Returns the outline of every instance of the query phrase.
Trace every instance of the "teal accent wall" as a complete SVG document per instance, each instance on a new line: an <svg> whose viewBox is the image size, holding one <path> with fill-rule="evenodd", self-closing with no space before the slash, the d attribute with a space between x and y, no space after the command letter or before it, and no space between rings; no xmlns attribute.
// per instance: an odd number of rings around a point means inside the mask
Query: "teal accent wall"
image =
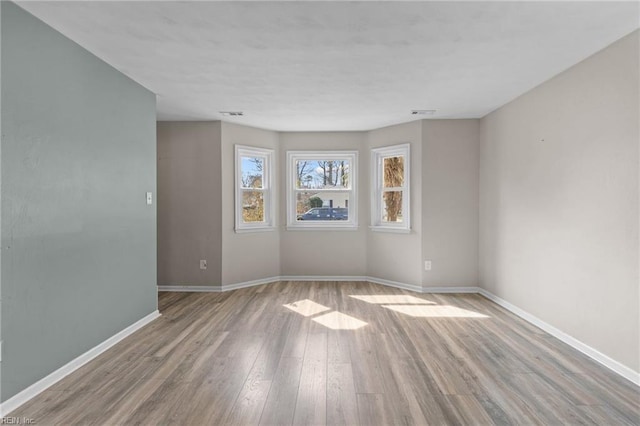
<svg viewBox="0 0 640 426"><path fill-rule="evenodd" d="M155 95L12 3L2 1L1 8L1 248L1 333L3 344L1 367L1 401L6 400L113 335L157 309L156 270L156 205L146 205L145 192L156 194L156 125Z"/></svg>

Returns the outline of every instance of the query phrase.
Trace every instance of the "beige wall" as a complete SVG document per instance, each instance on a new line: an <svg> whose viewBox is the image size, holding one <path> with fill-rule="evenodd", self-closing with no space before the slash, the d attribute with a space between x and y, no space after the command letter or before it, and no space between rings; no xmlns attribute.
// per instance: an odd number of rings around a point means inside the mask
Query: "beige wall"
<svg viewBox="0 0 640 426"><path fill-rule="evenodd" d="M286 195L283 189L280 201L280 222L283 230L281 237L281 275L366 276L366 229L368 225L368 152L366 148L364 132L303 132L280 133L280 150L278 159L281 166L279 176L280 188L286 188L286 150L357 150L359 154L358 162L359 168L358 216L359 228L355 231L317 231L301 230L283 231L286 223Z"/></svg>
<svg viewBox="0 0 640 426"><path fill-rule="evenodd" d="M224 122L162 123L158 124L159 234L159 285L228 285L277 276L369 276L419 286L469 286L477 283L477 148L477 120L460 121L418 121L365 132L333 132L279 133ZM355 150L359 152L358 231L332 231L286 230L286 152L290 150ZM275 173L278 184L275 189L277 228L271 232L236 233L234 229L234 148L236 144L270 148L276 151ZM376 232L370 230L370 148L400 144L411 143L411 209L412 231L408 234ZM434 261L434 271L423 272L424 258ZM201 257L210 263L207 271L199 270L198 261ZM423 219L427 225L423 234Z"/></svg>
<svg viewBox="0 0 640 426"><path fill-rule="evenodd" d="M221 122L222 157L222 180L221 195L222 217L222 284L227 285L271 277L280 275L280 234L278 228L272 231L263 232L235 233L235 157L234 148L236 144L277 150L279 133L230 123ZM276 218L278 218L278 207L277 202L279 195L277 184L273 195L276 202ZM282 164L276 154L276 180ZM279 227L282 222L277 219L275 224Z"/></svg>
<svg viewBox="0 0 640 426"><path fill-rule="evenodd" d="M480 178L480 275L482 287L630 368L640 372L639 263L639 207L639 123L639 44L637 31L487 116L481 122Z"/></svg>
<svg viewBox="0 0 640 426"><path fill-rule="evenodd" d="M425 271L422 264L422 283L424 287L474 287L478 285L478 210L479 120L423 120L422 125L422 206L421 210L422 224L422 250L423 260L432 260L432 271Z"/></svg>
<svg viewBox="0 0 640 426"><path fill-rule="evenodd" d="M217 286L221 285L222 263L222 230L220 154L220 122L158 122L157 127L157 149L158 161L157 165L158 259L158 285L184 285ZM208 260L207 269L201 270L198 263L202 259Z"/></svg>
<svg viewBox="0 0 640 426"><path fill-rule="evenodd" d="M409 143L411 160L410 166L410 210L411 232L407 234L380 232L368 229L370 222L370 196L367 191L367 199L365 220L364 224L367 228L367 270L369 276L418 286L422 285L422 221L420 210L422 199L422 134L421 121L414 121L409 123L377 129L367 133L368 148L374 148ZM370 163L370 151L366 150L364 160ZM369 171L365 179L370 180Z"/></svg>

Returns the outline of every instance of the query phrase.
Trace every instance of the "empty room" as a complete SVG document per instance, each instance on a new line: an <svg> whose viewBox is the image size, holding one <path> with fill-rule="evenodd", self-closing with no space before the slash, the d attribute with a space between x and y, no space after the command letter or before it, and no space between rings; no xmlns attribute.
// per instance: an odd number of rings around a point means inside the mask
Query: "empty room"
<svg viewBox="0 0 640 426"><path fill-rule="evenodd" d="M640 416L640 4L636 1L505 2L367 1L0 1L0 424L43 425L639 425Z"/></svg>

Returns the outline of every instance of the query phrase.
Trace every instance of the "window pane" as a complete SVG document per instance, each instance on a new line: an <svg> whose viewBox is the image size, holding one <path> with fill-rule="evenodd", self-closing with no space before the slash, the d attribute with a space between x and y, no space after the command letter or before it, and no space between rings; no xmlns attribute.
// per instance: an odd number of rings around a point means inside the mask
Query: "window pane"
<svg viewBox="0 0 640 426"><path fill-rule="evenodd" d="M398 187L402 187L404 183L404 157L400 156L390 157L384 158L383 163L383 178L384 180L383 185L385 188Z"/></svg>
<svg viewBox="0 0 640 426"><path fill-rule="evenodd" d="M402 198L403 194L402 191L389 191L383 193L383 213L382 222L403 222L402 213Z"/></svg>
<svg viewBox="0 0 640 426"><path fill-rule="evenodd" d="M348 209L349 193L341 191L325 191L321 192L306 191L297 193L296 208L297 221L323 221L348 220Z"/></svg>
<svg viewBox="0 0 640 426"><path fill-rule="evenodd" d="M350 162L345 159L343 160L296 160L296 188L301 189L313 189L336 188L346 189L350 187L349 175L350 171Z"/></svg>
<svg viewBox="0 0 640 426"><path fill-rule="evenodd" d="M264 195L262 191L256 191L244 190L242 193L242 212L243 222L247 223L258 222L264 222Z"/></svg>
<svg viewBox="0 0 640 426"><path fill-rule="evenodd" d="M241 162L242 188L256 188L263 189L264 164L264 158L258 157L241 157Z"/></svg>

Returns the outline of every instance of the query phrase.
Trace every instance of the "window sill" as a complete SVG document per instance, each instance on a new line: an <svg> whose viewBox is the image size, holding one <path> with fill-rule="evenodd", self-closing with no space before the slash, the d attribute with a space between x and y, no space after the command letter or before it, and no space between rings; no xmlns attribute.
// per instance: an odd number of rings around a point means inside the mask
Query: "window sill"
<svg viewBox="0 0 640 426"><path fill-rule="evenodd" d="M286 228L287 231L358 231L358 225L339 226L331 225L324 226L318 225L312 226L288 225Z"/></svg>
<svg viewBox="0 0 640 426"><path fill-rule="evenodd" d="M370 230L375 232L392 233L404 234L408 234L412 232L411 229L395 227L381 226L369 226Z"/></svg>
<svg viewBox="0 0 640 426"><path fill-rule="evenodd" d="M235 229L235 233L252 233L267 232L271 232L276 230L276 227L272 226L266 226L262 227L258 227L242 228L237 228Z"/></svg>

